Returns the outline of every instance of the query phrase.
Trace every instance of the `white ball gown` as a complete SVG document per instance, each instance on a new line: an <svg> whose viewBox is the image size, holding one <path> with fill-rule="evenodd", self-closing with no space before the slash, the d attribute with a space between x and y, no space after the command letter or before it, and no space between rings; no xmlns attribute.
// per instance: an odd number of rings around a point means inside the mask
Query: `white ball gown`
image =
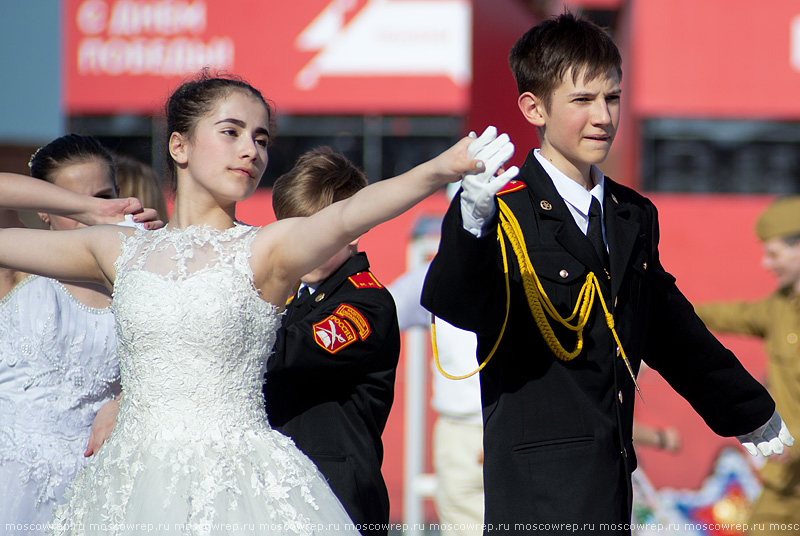
<svg viewBox="0 0 800 536"><path fill-rule="evenodd" d="M274 306L262 300L254 286L250 263L250 246L258 228L239 225L223 231L202 227L137 231L123 241L116 267L113 307L115 313L123 394L116 428L93 462L81 471L67 493L68 502L56 511L53 534L131 535L144 534L219 535L225 534L324 535L359 534L314 464L296 448L291 440L269 427L262 391L267 356L271 351L281 319Z"/></svg>
<svg viewBox="0 0 800 536"><path fill-rule="evenodd" d="M9 536L19 535L32 536L44 534L57 504L62 501L65 489L85 462L83 454L94 417L99 407L119 391L114 318L110 308L92 308L80 302L59 281L30 275L14 287L0 302L0 484L0 533Z"/></svg>

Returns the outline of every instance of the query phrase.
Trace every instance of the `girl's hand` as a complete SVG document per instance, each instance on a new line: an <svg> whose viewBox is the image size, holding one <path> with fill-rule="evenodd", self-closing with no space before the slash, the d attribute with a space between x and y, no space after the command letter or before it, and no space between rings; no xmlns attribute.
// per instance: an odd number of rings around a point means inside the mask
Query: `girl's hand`
<svg viewBox="0 0 800 536"><path fill-rule="evenodd" d="M91 213L87 214L85 221L78 217L74 218L88 225L108 223L109 224L115 224L124 220L126 215L132 215L135 223L143 223L148 230L157 229L164 226L164 222L158 219L158 214L156 210L151 208L143 208L140 201L136 198L130 197L131 198L113 199L97 199L97 204Z"/></svg>
<svg viewBox="0 0 800 536"><path fill-rule="evenodd" d="M477 175L484 178L483 182L489 182L514 154L514 146L507 134L498 135L496 127L490 126L476 139L474 132L461 140L452 147L431 161L437 168L436 173L445 182L454 182L460 180L464 174ZM516 169L512 168L502 178L506 182L516 175Z"/></svg>
<svg viewBox="0 0 800 536"><path fill-rule="evenodd" d="M107 402L103 405L97 413L94 419L87 447L84 453L85 458L96 454L104 443L109 437L116 423L121 395Z"/></svg>
<svg viewBox="0 0 800 536"><path fill-rule="evenodd" d="M436 166L435 172L443 183L455 182L461 179L463 174L471 172L482 172L485 168L485 163L468 152L468 148L475 140L470 137L465 137L460 140L453 146L432 160L431 163Z"/></svg>

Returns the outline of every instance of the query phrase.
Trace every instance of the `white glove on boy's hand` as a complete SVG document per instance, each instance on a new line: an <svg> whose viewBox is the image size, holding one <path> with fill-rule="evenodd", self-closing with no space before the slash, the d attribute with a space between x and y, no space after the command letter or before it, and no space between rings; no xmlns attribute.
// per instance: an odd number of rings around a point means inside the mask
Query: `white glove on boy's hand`
<svg viewBox="0 0 800 536"><path fill-rule="evenodd" d="M508 181L517 175L519 170L515 165L496 177L496 172L514 155L514 147L507 134L497 135L497 129L493 126L489 126L467 149L468 155L472 158L482 160L485 165L483 171L465 174L461 182L462 190L460 199L463 228L477 237L481 236L483 228L487 222L491 220L496 210L495 197L496 193L506 185ZM469 137L476 137L475 133L471 132Z"/></svg>
<svg viewBox="0 0 800 536"><path fill-rule="evenodd" d="M795 441L776 410L768 422L751 433L737 436L736 437L748 451L751 455L757 456L759 452L764 456L769 456L773 454L781 454L784 450L784 446L792 446Z"/></svg>

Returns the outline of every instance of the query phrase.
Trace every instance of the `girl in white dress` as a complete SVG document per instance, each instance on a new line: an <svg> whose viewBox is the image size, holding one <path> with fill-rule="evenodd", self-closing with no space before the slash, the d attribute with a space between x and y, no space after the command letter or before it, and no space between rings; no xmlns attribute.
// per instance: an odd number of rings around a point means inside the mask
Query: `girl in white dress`
<svg viewBox="0 0 800 536"><path fill-rule="evenodd" d="M0 483L0 526L5 534L44 535L46 525L52 520L54 507L62 501L64 491L84 462L83 452L95 414L101 405L119 392L119 369L116 356L116 340L109 292L104 286L60 281L7 269L0 269ZM37 150L30 162L32 176L85 195L108 199L117 197L112 157L95 138L68 134ZM42 212L38 215L51 230L63 231L85 226L60 215ZM25 227L16 210L0 210L0 227Z"/></svg>
<svg viewBox="0 0 800 536"><path fill-rule="evenodd" d="M272 111L258 90L236 79L203 77L182 85L167 102L168 152L177 187L171 219L166 227L153 232L97 226L68 233L61 241L31 230L0 231L0 263L59 277L89 280L113 289L123 393L116 428L91 464L79 474L67 494L67 503L56 511L54 534L269 534L334 535L359 533L313 464L284 436L270 429L264 409L262 385L266 359L272 347L285 300L300 277L320 265L369 228L395 216L468 171L496 171L504 162L492 158L487 165L467 155L468 137L444 153L398 177L378 182L310 217L285 219L259 229L236 223L235 203L250 197L266 168ZM496 141L507 148L508 137Z"/></svg>

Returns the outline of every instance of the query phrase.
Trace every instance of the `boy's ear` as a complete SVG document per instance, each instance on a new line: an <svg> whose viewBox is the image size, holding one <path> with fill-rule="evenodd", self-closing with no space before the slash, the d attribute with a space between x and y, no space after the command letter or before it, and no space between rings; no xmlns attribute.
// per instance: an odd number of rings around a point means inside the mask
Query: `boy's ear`
<svg viewBox="0 0 800 536"><path fill-rule="evenodd" d="M530 123L538 127L544 127L545 125L544 105L540 99L530 92L525 92L519 96L518 101L519 108L526 120Z"/></svg>
<svg viewBox="0 0 800 536"><path fill-rule="evenodd" d="M177 132L173 132L169 139L168 146L171 157L177 164L186 164L188 160L187 149L187 140L183 135Z"/></svg>

